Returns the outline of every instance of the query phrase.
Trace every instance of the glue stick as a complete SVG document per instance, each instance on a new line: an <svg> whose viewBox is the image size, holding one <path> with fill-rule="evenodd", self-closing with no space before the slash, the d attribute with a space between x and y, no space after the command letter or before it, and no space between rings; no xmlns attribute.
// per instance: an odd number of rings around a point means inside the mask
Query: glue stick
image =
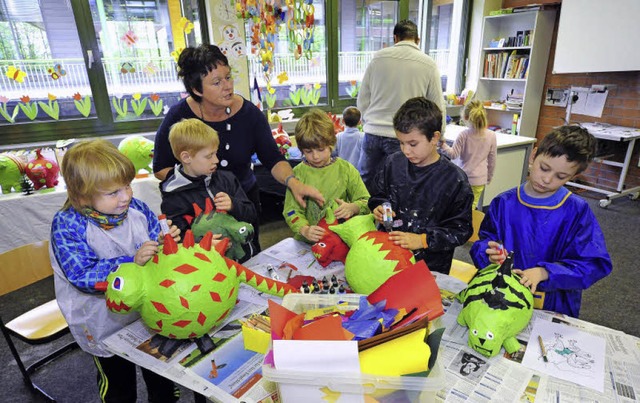
<svg viewBox="0 0 640 403"><path fill-rule="evenodd" d="M382 205L383 213L383 219L382 223L387 232L389 232L392 230L393 224L392 208L390 203L385 201Z"/></svg>
<svg viewBox="0 0 640 403"><path fill-rule="evenodd" d="M163 234L164 235L170 234L170 229L167 222L166 215L164 214L162 214L158 216L159 223Z"/></svg>

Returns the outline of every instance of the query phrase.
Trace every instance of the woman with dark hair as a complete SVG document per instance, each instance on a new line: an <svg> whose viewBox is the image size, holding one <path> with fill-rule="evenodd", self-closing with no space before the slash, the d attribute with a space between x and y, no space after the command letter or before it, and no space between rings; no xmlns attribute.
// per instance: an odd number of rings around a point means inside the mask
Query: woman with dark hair
<svg viewBox="0 0 640 403"><path fill-rule="evenodd" d="M155 136L153 167L155 176L162 181L178 162L172 152L168 139L169 130L173 124L187 118L198 118L217 131L220 141L218 152L219 169L232 171L240 182L245 192L254 204L259 216L260 210L259 191L255 176L251 168L251 155L256 152L260 161L271 173L276 180L290 189L295 198L302 206L306 206L305 197L309 197L323 204L325 199L318 190L299 181L295 176L290 165L279 152L266 118L260 110L253 104L234 92L234 83L227 57L214 45L203 44L195 48L191 47L185 48L180 55L178 62L178 75L189 95L170 108ZM253 224L256 230L256 239L255 246L259 248L257 240L258 229L257 222Z"/></svg>

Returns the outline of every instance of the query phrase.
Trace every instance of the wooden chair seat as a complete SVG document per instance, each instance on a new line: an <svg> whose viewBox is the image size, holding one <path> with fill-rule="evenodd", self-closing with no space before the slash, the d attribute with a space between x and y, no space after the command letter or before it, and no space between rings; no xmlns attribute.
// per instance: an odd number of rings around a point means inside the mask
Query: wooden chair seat
<svg viewBox="0 0 640 403"><path fill-rule="evenodd" d="M32 381L31 375L42 366L54 360L78 345L75 341L68 343L27 366L23 362L13 341L14 337L30 344L42 344L59 338L69 332L68 326L55 300L51 300L22 314L5 324L2 317L4 311L0 309L0 329L5 339L23 377L25 384L33 391L38 393L49 402L56 402L53 398ZM0 296L23 288L43 279L52 277L53 273L49 257L48 240L19 247L0 254Z"/></svg>
<svg viewBox="0 0 640 403"><path fill-rule="evenodd" d="M8 322L6 326L9 330L24 341L33 343L46 342L54 335L65 330L68 326L58 306L56 300L52 300L31 310Z"/></svg>
<svg viewBox="0 0 640 403"><path fill-rule="evenodd" d="M452 259L452 265L450 271L450 275L468 284L471 280L478 270L476 269L474 265L456 259Z"/></svg>

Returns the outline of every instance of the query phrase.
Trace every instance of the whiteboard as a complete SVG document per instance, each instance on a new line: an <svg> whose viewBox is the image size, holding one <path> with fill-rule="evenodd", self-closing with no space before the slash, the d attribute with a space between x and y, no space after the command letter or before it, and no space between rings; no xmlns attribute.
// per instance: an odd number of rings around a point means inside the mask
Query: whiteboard
<svg viewBox="0 0 640 403"><path fill-rule="evenodd" d="M602 72L640 70L640 0L562 0L554 61L553 73L571 73Z"/></svg>

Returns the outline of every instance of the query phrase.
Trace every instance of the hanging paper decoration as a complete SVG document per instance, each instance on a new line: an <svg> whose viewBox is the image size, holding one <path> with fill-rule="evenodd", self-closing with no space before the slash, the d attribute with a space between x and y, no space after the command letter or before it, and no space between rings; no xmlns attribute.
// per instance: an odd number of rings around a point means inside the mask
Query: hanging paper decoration
<svg viewBox="0 0 640 403"><path fill-rule="evenodd" d="M13 80L19 83L23 83L25 78L27 77L27 73L26 73L19 68L18 68L14 66L9 66L6 75L9 79Z"/></svg>
<svg viewBox="0 0 640 403"><path fill-rule="evenodd" d="M271 93L271 76L273 68L273 54L279 30L285 25L288 31L288 39L290 49L297 61L303 56L308 60L312 60L313 55L312 50L315 21L313 0L243 0L236 2L237 17L247 20L251 20L251 52L257 55L262 66L264 79L267 86L267 90Z"/></svg>
<svg viewBox="0 0 640 403"><path fill-rule="evenodd" d="M282 84L289 80L289 79L288 75L286 71L284 71L277 75L279 84Z"/></svg>
<svg viewBox="0 0 640 403"><path fill-rule="evenodd" d="M138 38L138 37L132 30L128 30L121 38L121 40L127 44L128 46L132 46L137 42Z"/></svg>
<svg viewBox="0 0 640 403"><path fill-rule="evenodd" d="M178 62L180 54L181 54L184 49L183 47L179 47L170 53L171 56L176 63Z"/></svg>
<svg viewBox="0 0 640 403"><path fill-rule="evenodd" d="M257 78L254 77L254 81L253 86L251 93L251 99L252 103L257 106L259 110L263 111L262 98L260 90L260 89L258 85Z"/></svg>
<svg viewBox="0 0 640 403"><path fill-rule="evenodd" d="M179 26L182 27L183 31L187 34L191 33L194 27L194 25L192 21L183 16L180 20L179 22Z"/></svg>

